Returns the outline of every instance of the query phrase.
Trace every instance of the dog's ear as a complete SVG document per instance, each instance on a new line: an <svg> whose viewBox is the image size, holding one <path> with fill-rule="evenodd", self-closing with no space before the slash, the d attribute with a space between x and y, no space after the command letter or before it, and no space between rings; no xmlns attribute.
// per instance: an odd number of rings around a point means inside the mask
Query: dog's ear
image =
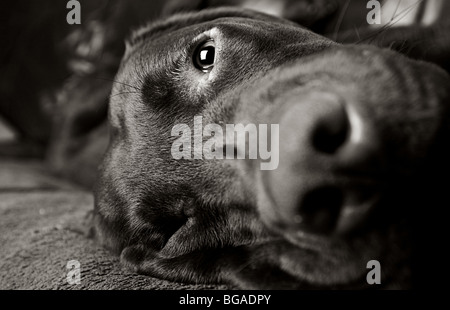
<svg viewBox="0 0 450 310"><path fill-rule="evenodd" d="M338 4L337 0L281 0L277 1L269 0L194 0L190 1L180 0L170 0L164 5L163 12L164 15L171 15L177 13L204 10L202 9L224 6L230 6L250 9L264 13L293 21L303 26L311 28L316 27L332 16L337 12Z"/></svg>

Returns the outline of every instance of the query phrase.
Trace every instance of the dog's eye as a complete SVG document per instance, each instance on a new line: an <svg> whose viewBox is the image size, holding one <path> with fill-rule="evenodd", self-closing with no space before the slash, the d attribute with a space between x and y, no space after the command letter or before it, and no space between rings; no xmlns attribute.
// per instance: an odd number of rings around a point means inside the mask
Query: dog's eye
<svg viewBox="0 0 450 310"><path fill-rule="evenodd" d="M211 71L214 65L215 57L215 46L214 41L211 40L206 42L199 46L194 54L193 61L196 68L206 73Z"/></svg>

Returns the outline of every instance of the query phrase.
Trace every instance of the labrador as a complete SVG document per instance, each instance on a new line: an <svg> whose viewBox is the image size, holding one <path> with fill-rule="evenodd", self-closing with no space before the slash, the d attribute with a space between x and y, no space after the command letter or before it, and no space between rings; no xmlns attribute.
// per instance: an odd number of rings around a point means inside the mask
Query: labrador
<svg viewBox="0 0 450 310"><path fill-rule="evenodd" d="M339 44L287 20L246 9L215 8L193 13L181 13L139 29L130 38L113 86L108 109L110 142L102 163L95 194L94 227L96 240L119 257L122 263L135 272L169 280L198 283L225 283L242 289L342 289L375 287L368 279L368 262L378 261L381 267L377 288L411 288L417 250L417 212L426 209L426 214L439 215L439 205L434 199L443 191L437 178L446 171L450 81L448 74L436 65L408 58L394 51L367 45ZM230 124L255 125L257 136L268 136L273 157L278 149L278 163L272 171L261 168L268 158L249 158L249 149L239 158L239 149L231 147L233 158L217 155L226 154L231 141L220 138ZM172 150L189 153L197 143L209 146L217 156L205 159L205 154L177 157Z"/></svg>

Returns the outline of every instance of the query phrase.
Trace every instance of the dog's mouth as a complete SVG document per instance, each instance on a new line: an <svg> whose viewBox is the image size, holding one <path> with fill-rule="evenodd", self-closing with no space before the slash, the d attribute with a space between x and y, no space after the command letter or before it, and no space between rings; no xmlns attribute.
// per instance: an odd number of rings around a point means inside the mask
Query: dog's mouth
<svg viewBox="0 0 450 310"><path fill-rule="evenodd" d="M383 190L384 182L371 180L371 185L366 184L354 186L355 192L346 196L342 191L332 188L320 190L307 199L300 207L304 209L306 213L305 220L293 217L289 219L284 218L280 220L279 215L261 213L262 221L276 235L287 241L288 246L281 248L280 253L285 271L300 279L305 279L310 283L319 287L367 287L366 277L368 270L366 266L369 261L376 260L383 266L383 284L391 285L389 277L408 279L411 275L410 262L412 255L412 235L411 216L403 217L404 213L398 210L391 211L392 206L402 210L407 213L413 212L404 206L399 206L386 201L395 202ZM398 266L402 266L402 270L397 270Z"/></svg>
<svg viewBox="0 0 450 310"><path fill-rule="evenodd" d="M351 238L339 238L305 232L301 230L291 233L284 234L284 238L291 245L284 248L280 251L286 271L301 279L305 279L319 287L323 286L340 287L367 287L366 275L369 271L367 267L368 262L375 260L379 262L383 268L382 283L388 286L397 281L403 281L411 276L411 269L410 262L412 254L410 227L404 221L387 227L382 230L372 230L360 235L355 235Z"/></svg>

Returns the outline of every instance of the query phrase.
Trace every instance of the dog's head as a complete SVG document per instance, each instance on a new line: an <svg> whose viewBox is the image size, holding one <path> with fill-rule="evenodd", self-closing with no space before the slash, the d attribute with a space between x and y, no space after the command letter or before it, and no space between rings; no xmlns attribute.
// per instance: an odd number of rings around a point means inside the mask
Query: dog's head
<svg viewBox="0 0 450 310"><path fill-rule="evenodd" d="M197 250L255 244L261 241L278 243L276 247L267 246L267 257L290 277L317 287L364 286L367 261L378 260L381 264L383 281L410 282L412 217L429 185L424 180L426 173L436 173L429 167L440 167L439 157L441 137L448 133L445 123L450 92L450 80L445 73L433 65L410 60L397 53L368 46L342 46L288 21L245 10L215 9L192 14L177 15L138 30L129 41L111 96L109 114L111 141L102 166L102 173L96 195L96 223L99 236L104 245L117 252L130 245L140 243L169 257L183 255ZM226 136L227 124L255 125L256 132L246 134L257 139L256 159L249 159L252 146L247 145L243 159L227 158L226 154L242 152ZM176 232L187 223L193 228L189 233L175 238ZM205 159L205 151L225 155L221 158ZM264 150L262 137L269 138L269 144ZM176 158L174 151L185 156ZM270 282L270 274L262 278ZM243 260L242 266L252 264Z"/></svg>

